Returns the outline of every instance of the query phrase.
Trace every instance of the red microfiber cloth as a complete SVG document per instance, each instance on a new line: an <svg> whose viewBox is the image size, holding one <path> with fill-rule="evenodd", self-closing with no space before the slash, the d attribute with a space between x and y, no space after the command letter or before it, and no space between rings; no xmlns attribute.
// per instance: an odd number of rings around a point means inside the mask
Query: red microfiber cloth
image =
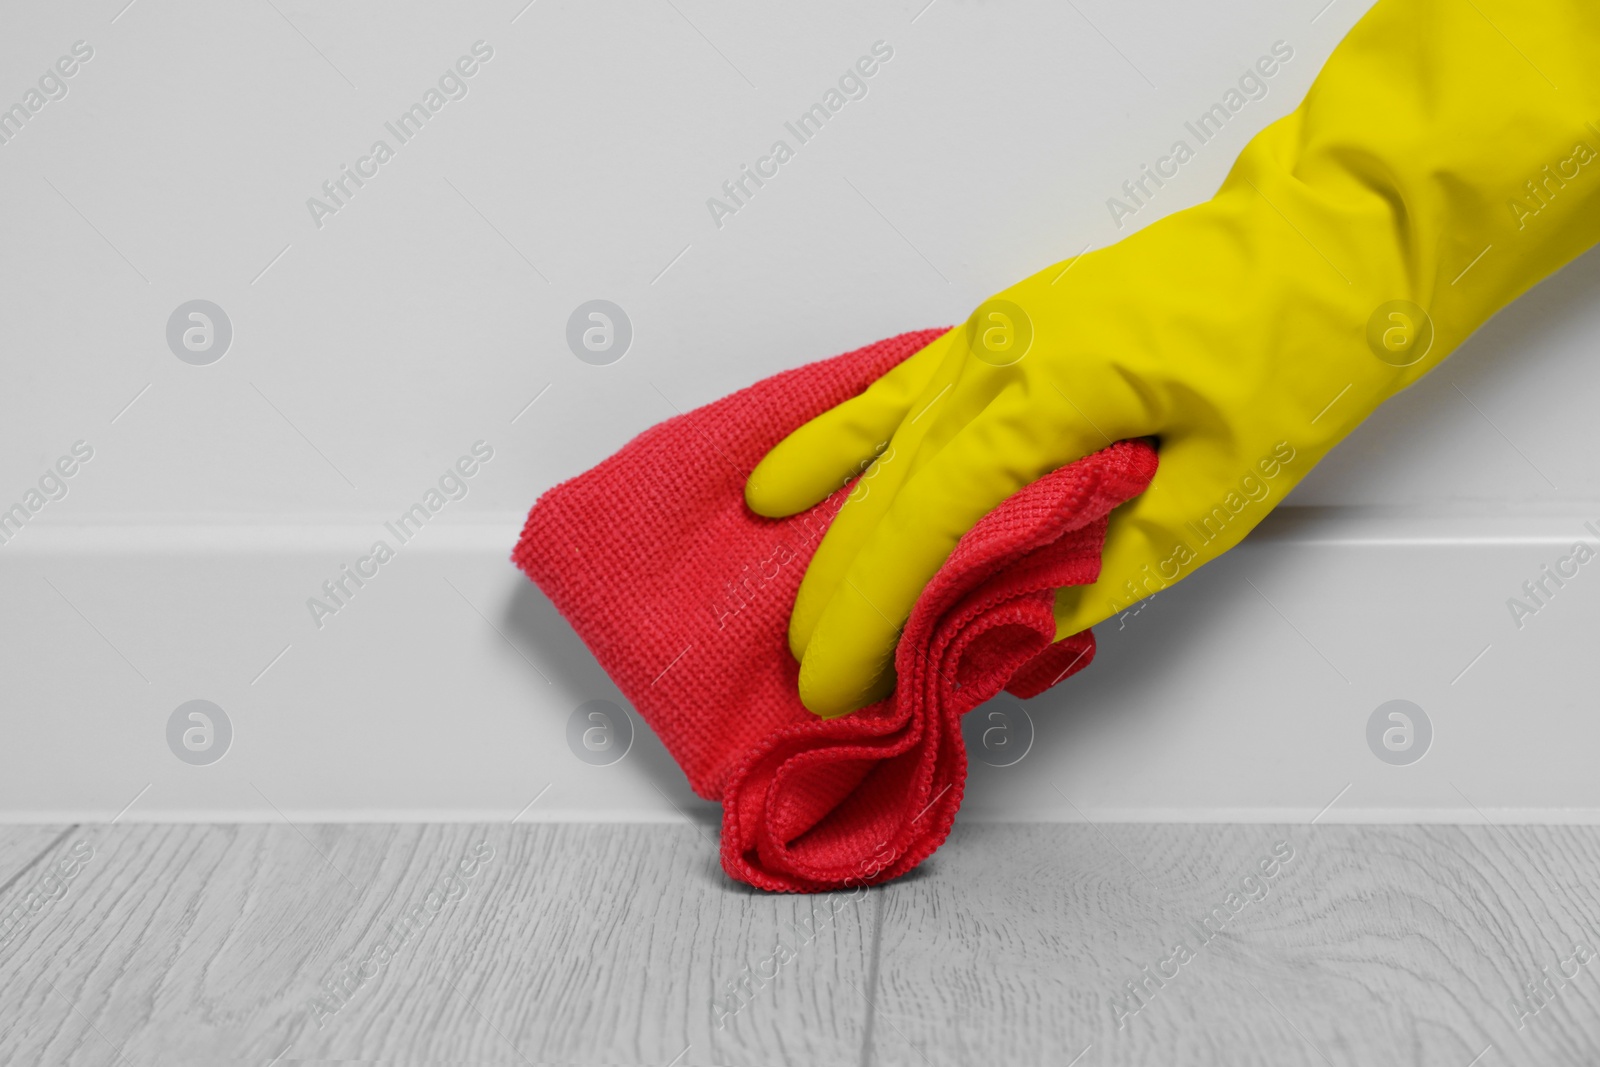
<svg viewBox="0 0 1600 1067"><path fill-rule="evenodd" d="M646 431L596 468L547 492L531 510L512 560L546 593L678 762L697 795L724 804L721 863L731 877L766 890L816 892L881 882L909 872L945 840L963 796L967 767L959 717L1004 689L1027 699L1089 664L1096 646L1089 630L1054 644L1053 589L1096 580L1109 510L1145 489L1157 467L1155 452L1143 441L1124 441L1057 471L1016 493L967 534L916 603L897 648L897 690L887 699L843 718L820 720L802 705L786 633L799 582L827 526L845 501L844 489L801 515L775 521L755 515L743 503L746 475L773 445L806 421L853 396L944 332L912 332L773 377Z"/></svg>

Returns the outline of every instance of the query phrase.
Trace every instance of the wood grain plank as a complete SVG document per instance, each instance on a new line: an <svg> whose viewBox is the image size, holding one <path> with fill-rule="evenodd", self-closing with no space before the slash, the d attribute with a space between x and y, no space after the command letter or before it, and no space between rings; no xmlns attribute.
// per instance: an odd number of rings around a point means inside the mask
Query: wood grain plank
<svg viewBox="0 0 1600 1067"><path fill-rule="evenodd" d="M65 1064L290 1063L913 1064L1001 1063L1311 1065L1593 1064L1600 1054L1600 828L969 825L913 877L870 893L811 897L758 895L722 877L707 827L602 825L292 826L84 826L51 842L28 876L76 857L63 891L29 918L0 956L0 1062ZM1510 1006L1530 982L1546 982L1541 999ZM1580 966L1573 946L1597 952Z"/></svg>
<svg viewBox="0 0 1600 1067"><path fill-rule="evenodd" d="M1588 827L1093 826L963 826L922 877L887 888L869 1062L875 1065L977 1062L1115 1064L1329 1065L1395 1063L1467 1067L1467 1063L1594 1064L1600 1055L1600 832ZM1539 1003L1510 1007L1524 985L1556 971L1562 959L1572 976ZM1268 879L1260 871L1278 841L1293 852ZM1570 955L1579 943L1595 954L1582 966Z"/></svg>
<svg viewBox="0 0 1600 1067"><path fill-rule="evenodd" d="M9 1006L0 1037L0 1062L124 1063L346 1061L507 1063L856 1064L864 1037L866 980L874 941L870 898L771 896L736 887L719 872L709 831L691 826L546 825L492 826L143 826L94 827L93 854L67 894L0 958L0 1001ZM740 997L726 999L746 967L769 976L748 978ZM795 951L767 964L781 939Z"/></svg>

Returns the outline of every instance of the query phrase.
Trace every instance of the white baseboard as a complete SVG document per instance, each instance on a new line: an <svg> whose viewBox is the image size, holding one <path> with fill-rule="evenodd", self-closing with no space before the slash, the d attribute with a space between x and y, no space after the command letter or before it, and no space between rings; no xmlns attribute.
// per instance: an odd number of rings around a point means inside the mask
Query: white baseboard
<svg viewBox="0 0 1600 1067"><path fill-rule="evenodd" d="M693 798L676 766L641 722L626 757L607 767L581 762L567 746L567 719L583 701L622 699L562 619L507 560L522 518L436 524L407 544L334 616L314 625L305 601L376 538L380 524L31 526L0 550L6 640L0 648L8 742L0 752L0 821L662 821L715 818L715 806ZM1449 822L1600 822L1599 704L1600 560L1582 567L1518 628L1506 603L1576 542L1600 543L1584 526L1596 512L1456 516L1282 508L1242 547L1128 617L1102 625L1097 663L1026 706L1002 697L1000 711L1024 707L1035 734L1024 758L1007 768L974 763L963 817L975 820ZM167 746L167 719L180 704L199 697L224 708L235 733L228 753L209 767L182 763ZM1425 758L1405 767L1382 762L1367 745L1366 722L1381 702L1412 700L1430 717L1434 736Z"/></svg>

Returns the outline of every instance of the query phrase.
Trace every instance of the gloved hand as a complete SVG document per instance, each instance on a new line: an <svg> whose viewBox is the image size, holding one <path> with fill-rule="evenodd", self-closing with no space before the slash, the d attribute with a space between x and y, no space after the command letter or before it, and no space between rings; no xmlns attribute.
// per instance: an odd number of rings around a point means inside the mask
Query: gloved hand
<svg viewBox="0 0 1600 1067"><path fill-rule="evenodd" d="M969 319L862 393L804 426L774 448L749 477L745 498L754 512L777 518L809 507L864 470L804 576L788 633L806 706L830 718L864 706L891 691L894 642L920 592L968 528L1022 486L1117 439L1149 435L1159 439L1160 469L1147 493L1112 514L1098 582L1057 592L1058 640L1178 581L1239 542L1332 447L1386 399L1431 369L1499 308L1600 239L1600 9L1592 0L1552 0L1531 20L1510 0L1381 0L1337 48L1299 108L1252 139L1213 200L1165 218L1112 246L1057 264L985 301Z"/></svg>

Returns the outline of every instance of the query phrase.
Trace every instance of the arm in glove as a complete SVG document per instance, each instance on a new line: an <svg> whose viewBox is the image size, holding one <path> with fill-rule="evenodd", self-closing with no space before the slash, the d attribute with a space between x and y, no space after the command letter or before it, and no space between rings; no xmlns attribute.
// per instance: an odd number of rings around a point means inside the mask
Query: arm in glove
<svg viewBox="0 0 1600 1067"><path fill-rule="evenodd" d="M1161 468L1147 492L1112 515L1098 582L1057 592L1058 640L1174 583L1238 543L1330 449L1381 403L1438 364L1490 315L1600 239L1600 8L1591 0L1549 0L1533 13L1512 0L1381 0L1337 48L1299 108L1252 139L1213 199L1010 287L861 395L811 421L777 446L751 474L745 497L754 511L775 518L807 508L865 469L803 578L788 633L806 706L824 716L842 715L891 691L894 642L919 594L967 529L1020 487L1119 438L1158 438Z"/></svg>

